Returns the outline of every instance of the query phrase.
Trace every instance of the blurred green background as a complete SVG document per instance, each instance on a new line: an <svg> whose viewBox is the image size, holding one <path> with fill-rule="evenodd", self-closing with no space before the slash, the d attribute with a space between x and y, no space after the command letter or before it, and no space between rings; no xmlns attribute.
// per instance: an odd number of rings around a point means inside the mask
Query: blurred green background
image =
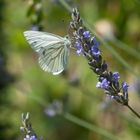
<svg viewBox="0 0 140 140"><path fill-rule="evenodd" d="M69 59L69 63L65 72L57 76L54 76L49 73L42 71L37 62L37 56L30 47L23 36L23 32L30 29L35 26L38 26L41 30L64 36L69 33L69 23L71 19L71 15L66 9L61 1L57 0L46 0L42 1L38 0L16 0L12 1L6 0L1 0L0 3L0 111L0 140L21 140L25 136L20 132L21 120L21 114L24 112L30 112L32 125L35 131L40 138L42 135L44 140L106 140L110 139L115 140L115 138L119 140L140 140L140 120L135 117L127 108L112 101L106 97L102 90L96 89L97 77L90 69L85 58L82 56L78 56L74 50L72 50ZM78 7L80 11L82 18L89 24L92 31L97 33L104 40L100 42L103 56L112 71L119 71L121 76L121 81L127 81L130 86L129 89L129 104L139 112L140 112L140 65L140 52L140 0L64 0L72 7ZM64 112L58 115L51 117L46 114L46 110L55 100L63 105ZM106 42L109 47L113 48L113 52L106 48ZM82 122L77 121L74 117L81 118ZM40 9L38 13L34 12L34 8ZM90 126L86 124L84 125L83 121L88 122Z"/></svg>

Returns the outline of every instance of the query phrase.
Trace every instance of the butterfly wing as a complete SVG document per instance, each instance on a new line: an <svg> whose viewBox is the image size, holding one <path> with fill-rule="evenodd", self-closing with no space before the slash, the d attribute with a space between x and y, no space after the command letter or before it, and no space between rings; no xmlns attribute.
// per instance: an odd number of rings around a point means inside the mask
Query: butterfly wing
<svg viewBox="0 0 140 140"><path fill-rule="evenodd" d="M37 31L25 31L24 34L25 37L30 45L31 45L32 49L36 51L37 52L39 52L41 48L50 47L54 44L59 43L57 42L62 42L63 40L63 38L61 37L50 33Z"/></svg>
<svg viewBox="0 0 140 140"><path fill-rule="evenodd" d="M65 44L55 44L51 47L53 48L49 48L45 49L45 53L42 55L40 55L39 59L39 63L42 69L46 71L47 70L48 72L52 72L55 76L56 75L62 72L66 66L68 59L69 51L70 50L63 45Z"/></svg>
<svg viewBox="0 0 140 140"><path fill-rule="evenodd" d="M68 46L67 40L59 36L48 33L36 31L28 31L24 32L24 35L31 46L35 51L39 53L39 63L42 69L46 71L50 72L55 75L56 75L62 72L66 66L68 60L69 50L67 44Z"/></svg>

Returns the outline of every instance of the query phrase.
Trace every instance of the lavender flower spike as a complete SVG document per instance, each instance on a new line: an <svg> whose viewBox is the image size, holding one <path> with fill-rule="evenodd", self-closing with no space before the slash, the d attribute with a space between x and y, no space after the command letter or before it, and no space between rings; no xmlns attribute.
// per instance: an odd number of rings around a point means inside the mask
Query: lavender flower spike
<svg viewBox="0 0 140 140"><path fill-rule="evenodd" d="M29 113L25 114L22 114L22 127L21 125L20 130L26 134L24 140L38 140L36 133L35 133L29 120Z"/></svg>
<svg viewBox="0 0 140 140"><path fill-rule="evenodd" d="M83 26L82 21L80 17L80 15L77 9L74 9L72 15L72 20L70 26L73 31L73 36L75 39L75 47L77 50L77 52L78 54L83 53L86 58L87 58L89 62L88 63L93 71L93 72L97 74L99 78L98 77L99 81L97 83L96 87L99 88L104 89L106 94L112 97L114 97L113 99L122 104L125 105L128 103L128 98L127 93L128 85L125 83L122 84L122 88L120 88L120 85L118 81L120 77L119 73L117 72L112 72L108 70L108 66L104 59L103 61L102 58L101 52L99 48L99 44L95 36L93 38L91 35L90 31L89 31ZM124 94L119 94L122 93Z"/></svg>
<svg viewBox="0 0 140 140"><path fill-rule="evenodd" d="M131 108L128 103L128 86L126 82L123 82L121 86L120 85L119 80L120 76L118 72L112 72L108 70L108 66L106 62L102 59L102 55L100 50L99 48L99 44L95 37L92 37L90 31L87 30L85 26L84 26L78 10L77 9L73 9L72 16L72 20L70 23L70 27L73 31L73 37L75 40L75 44L77 51L78 54L82 53L87 59L90 67L93 71L98 77L99 82L98 80L96 87L99 88L104 89L104 92L108 95L113 99L119 103L126 106L139 118L140 118L140 115Z"/></svg>

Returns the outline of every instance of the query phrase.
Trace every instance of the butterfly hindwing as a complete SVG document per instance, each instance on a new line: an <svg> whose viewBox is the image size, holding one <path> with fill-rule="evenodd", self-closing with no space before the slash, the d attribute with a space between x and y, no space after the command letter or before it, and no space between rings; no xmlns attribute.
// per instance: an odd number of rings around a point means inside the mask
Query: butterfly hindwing
<svg viewBox="0 0 140 140"><path fill-rule="evenodd" d="M55 75L61 73L64 69L66 66L68 58L69 52L69 51L64 44L56 44L54 45L50 48L44 48L46 53L44 55L40 55L39 59L39 63L42 69L46 71L51 72ZM65 57L65 61L64 59Z"/></svg>

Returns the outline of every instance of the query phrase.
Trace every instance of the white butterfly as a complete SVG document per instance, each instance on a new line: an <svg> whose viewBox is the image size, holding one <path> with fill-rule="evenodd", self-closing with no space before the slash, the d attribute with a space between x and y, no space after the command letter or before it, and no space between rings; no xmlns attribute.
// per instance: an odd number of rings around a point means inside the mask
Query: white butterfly
<svg viewBox="0 0 140 140"><path fill-rule="evenodd" d="M69 39L66 37L60 37L60 36L45 32L35 31L25 31L24 34L25 37L28 42L31 46L39 55L39 63L42 69L45 71L51 72L54 75L60 74L63 71L67 64L69 53L69 48L71 47L71 43Z"/></svg>

